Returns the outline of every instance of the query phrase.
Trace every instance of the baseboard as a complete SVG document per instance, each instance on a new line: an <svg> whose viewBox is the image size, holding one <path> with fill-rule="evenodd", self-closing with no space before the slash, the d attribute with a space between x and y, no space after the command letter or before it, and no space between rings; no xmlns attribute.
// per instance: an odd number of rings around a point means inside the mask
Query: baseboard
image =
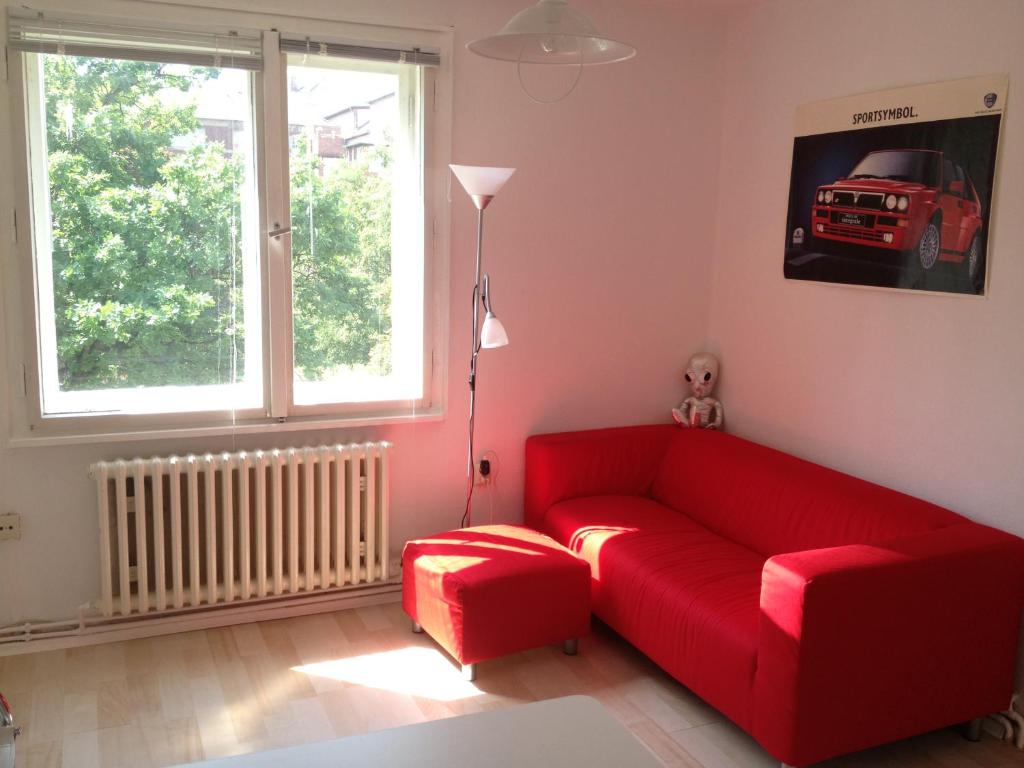
<svg viewBox="0 0 1024 768"><path fill-rule="evenodd" d="M270 620L398 602L401 598L401 583L388 583L382 585L353 588L322 595L294 596L256 603L205 608L169 616L140 617L113 623L88 626L79 634L50 638L40 637L25 641L0 644L0 657L71 648Z"/></svg>

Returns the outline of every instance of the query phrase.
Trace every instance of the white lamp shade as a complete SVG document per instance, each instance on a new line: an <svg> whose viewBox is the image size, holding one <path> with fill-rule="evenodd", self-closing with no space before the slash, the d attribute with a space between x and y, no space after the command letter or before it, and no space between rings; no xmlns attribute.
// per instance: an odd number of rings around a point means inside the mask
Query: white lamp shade
<svg viewBox="0 0 1024 768"><path fill-rule="evenodd" d="M467 193L472 196L480 196L491 197L495 196L517 169L511 168L472 166L451 164L449 167L456 176Z"/></svg>
<svg viewBox="0 0 1024 768"><path fill-rule="evenodd" d="M505 346L509 343L507 334L500 320L492 312L487 312L484 319L481 329L480 343L482 348L493 348Z"/></svg>
<svg viewBox="0 0 1024 768"><path fill-rule="evenodd" d="M466 46L477 55L500 60L533 64L584 65L611 63L631 58L637 52L632 46L603 36L585 13L568 5L567 0L541 0L538 4L517 14L497 34L471 42Z"/></svg>

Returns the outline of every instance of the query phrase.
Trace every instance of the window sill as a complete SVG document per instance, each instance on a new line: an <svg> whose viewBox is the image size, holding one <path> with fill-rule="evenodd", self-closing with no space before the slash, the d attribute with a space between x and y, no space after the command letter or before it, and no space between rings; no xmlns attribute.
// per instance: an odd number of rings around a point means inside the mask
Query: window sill
<svg viewBox="0 0 1024 768"><path fill-rule="evenodd" d="M59 434L36 434L11 436L7 442L7 447L14 449L105 443L116 443L168 439L178 439L232 435L272 435L293 432L389 425L408 423L434 422L444 420L444 411L439 407L432 407L414 414L322 417L311 419L294 419L283 422L266 421L245 423L234 425L198 426L89 433Z"/></svg>

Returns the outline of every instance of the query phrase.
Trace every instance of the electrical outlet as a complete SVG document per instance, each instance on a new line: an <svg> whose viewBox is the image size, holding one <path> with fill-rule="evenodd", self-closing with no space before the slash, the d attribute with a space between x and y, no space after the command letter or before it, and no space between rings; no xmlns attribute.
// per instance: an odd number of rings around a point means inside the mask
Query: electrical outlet
<svg viewBox="0 0 1024 768"><path fill-rule="evenodd" d="M21 518L19 514L15 513L0 514L0 540L16 540L21 538Z"/></svg>
<svg viewBox="0 0 1024 768"><path fill-rule="evenodd" d="M500 467L497 453L491 449L481 454L475 465L475 484L480 485L489 485L496 482L499 468Z"/></svg>

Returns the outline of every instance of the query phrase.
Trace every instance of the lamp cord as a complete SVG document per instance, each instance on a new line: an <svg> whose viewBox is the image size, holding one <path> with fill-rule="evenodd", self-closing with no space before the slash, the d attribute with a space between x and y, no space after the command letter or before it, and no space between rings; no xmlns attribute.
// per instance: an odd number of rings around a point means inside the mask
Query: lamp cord
<svg viewBox="0 0 1024 768"><path fill-rule="evenodd" d="M541 99L534 95L526 86L522 76L522 56L526 41L524 37L516 62L516 70L519 83L522 90L533 102L540 104L550 104L558 102L568 97L576 88L580 81L583 69L583 55L582 51L577 42L578 63L575 77L569 89L564 93L552 99Z"/></svg>
<svg viewBox="0 0 1024 768"><path fill-rule="evenodd" d="M466 501L464 513L460 524L460 528L466 528L471 522L471 518L472 502L475 480L473 468L471 466L467 482ZM469 423L469 447L470 457L472 457L474 448L474 404L475 394L472 390L470 396L471 401Z"/></svg>

